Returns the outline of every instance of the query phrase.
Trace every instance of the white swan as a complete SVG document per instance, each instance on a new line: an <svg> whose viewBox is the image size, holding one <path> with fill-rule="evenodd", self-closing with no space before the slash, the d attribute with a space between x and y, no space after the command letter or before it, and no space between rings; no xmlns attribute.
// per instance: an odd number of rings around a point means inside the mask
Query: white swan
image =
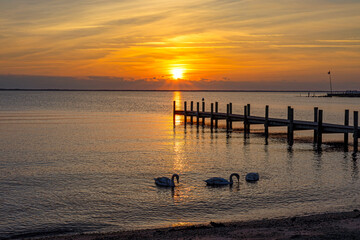
<svg viewBox="0 0 360 240"><path fill-rule="evenodd" d="M179 175L177 174L173 174L173 175L171 179L171 181L169 178L165 177L154 178L155 182L156 185L164 187L175 187L174 179L176 176L177 180L177 183L179 183Z"/></svg>
<svg viewBox="0 0 360 240"><path fill-rule="evenodd" d="M245 180L246 178L246 181L250 182L254 182L259 180L259 174L257 173L251 172L253 173L249 173L247 174Z"/></svg>
<svg viewBox="0 0 360 240"><path fill-rule="evenodd" d="M204 181L208 184L206 185L214 186L227 185L231 185L233 184L233 180L232 177L235 176L238 180L239 182L239 174L235 173L232 173L230 176L229 181L226 180L226 179L218 177L208 178L210 179Z"/></svg>

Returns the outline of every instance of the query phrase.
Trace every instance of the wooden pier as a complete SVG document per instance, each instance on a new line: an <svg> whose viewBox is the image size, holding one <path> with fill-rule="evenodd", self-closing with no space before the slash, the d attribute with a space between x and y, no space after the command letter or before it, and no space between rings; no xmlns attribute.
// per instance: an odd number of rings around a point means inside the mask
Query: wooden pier
<svg viewBox="0 0 360 240"><path fill-rule="evenodd" d="M348 146L348 137L349 133L352 133L353 139L353 146L354 152L358 152L358 138L360 130L358 124L358 111L353 111L353 126L349 126L349 110L345 110L345 116L344 125L332 124L323 122L323 110L314 107L314 121L294 120L294 110L290 105L287 109L287 119L273 118L269 118L269 105L265 106L265 116L252 116L250 110L250 103L244 106L243 114L234 114L232 111L232 103L227 104L227 109L226 113L218 112L218 102L212 103L210 112L205 112L205 102L202 102L202 111L200 111L200 104L198 101L196 105L196 110L194 110L194 102L191 100L190 110L187 109L187 102L185 101L183 110L176 110L176 100L173 103L173 122L175 127L175 116L180 115L184 116L184 124L188 124L188 118L190 118L190 123L193 124L195 120L198 128L201 120L202 127L203 125L204 127L206 118L210 119L210 129L218 128L218 120L226 120L226 130L231 132L232 126L232 122L236 122L240 121L244 123L244 134L250 133L250 125L260 124L264 126L264 132L266 143L269 136L269 127L276 126L276 127L283 126L287 127L287 141L290 146L292 146L294 142L294 131L305 130L314 130L313 141L320 149L322 142L322 138L323 134L332 133L337 133L344 134L344 146L346 150Z"/></svg>

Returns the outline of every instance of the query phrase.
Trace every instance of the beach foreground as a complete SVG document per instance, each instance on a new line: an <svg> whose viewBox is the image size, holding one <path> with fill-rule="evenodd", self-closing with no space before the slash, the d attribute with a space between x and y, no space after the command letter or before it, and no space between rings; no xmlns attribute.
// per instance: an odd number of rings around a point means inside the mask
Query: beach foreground
<svg viewBox="0 0 360 240"><path fill-rule="evenodd" d="M333 213L329 213L306 216L277 219L266 219L253 221L233 222L222 223L220 222L210 222L209 224L188 226L130 231L125 231L109 233L100 233L44 238L42 239L88 240L103 239L101 240L124 239L360 239L360 213L358 209L351 212Z"/></svg>

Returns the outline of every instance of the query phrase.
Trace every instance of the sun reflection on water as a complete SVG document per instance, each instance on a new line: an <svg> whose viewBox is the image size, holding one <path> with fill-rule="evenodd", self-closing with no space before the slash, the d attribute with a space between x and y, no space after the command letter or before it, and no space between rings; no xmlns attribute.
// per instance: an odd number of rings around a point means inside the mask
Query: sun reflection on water
<svg viewBox="0 0 360 240"><path fill-rule="evenodd" d="M185 167L184 158L183 147L183 143L178 141L175 138L174 145L174 151L175 155L174 164L174 171L177 172L183 172Z"/></svg>
<svg viewBox="0 0 360 240"><path fill-rule="evenodd" d="M182 137L184 136L179 137L178 133L182 134L183 133L174 131L173 140L173 151L174 155L173 162L173 172L180 175L180 184L172 190L172 196L174 204L179 204L183 203L187 201L191 198L191 192L193 189L193 187L189 187L184 181L185 181L183 177L190 168L189 163L186 156L186 151L185 147L186 143L186 139ZM176 103L176 110L182 109L182 97L181 92L177 91L173 93L173 99ZM182 116L176 114L175 119L175 125L181 125L183 121Z"/></svg>
<svg viewBox="0 0 360 240"><path fill-rule="evenodd" d="M177 102L176 103L176 110L181 110L181 103L182 101L181 96L181 92L177 91L175 91L173 97L173 101ZM175 118L175 125L180 125L182 121L181 122L181 117L180 115L176 115Z"/></svg>

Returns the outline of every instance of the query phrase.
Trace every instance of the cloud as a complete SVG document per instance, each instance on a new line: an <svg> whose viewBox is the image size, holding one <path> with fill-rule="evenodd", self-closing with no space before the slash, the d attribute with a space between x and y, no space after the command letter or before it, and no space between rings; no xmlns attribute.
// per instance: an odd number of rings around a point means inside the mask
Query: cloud
<svg viewBox="0 0 360 240"><path fill-rule="evenodd" d="M25 75L56 75L77 76L100 75L141 79L145 79L157 76L166 75L171 67L179 65L187 67L190 81L205 78L218 80L224 75L231 75L232 81L261 81L271 75L271 81L290 79L296 74L299 80L305 70L312 81L321 81L315 77L319 72L332 66L342 73L342 79L356 81L360 73L358 67L360 59L360 29L358 25L360 21L360 2L356 0L305 0L301 1L289 0L196 0L170 1L156 0L152 1L138 0L64 0L60 1L38 0L12 0L0 2L0 74Z"/></svg>

